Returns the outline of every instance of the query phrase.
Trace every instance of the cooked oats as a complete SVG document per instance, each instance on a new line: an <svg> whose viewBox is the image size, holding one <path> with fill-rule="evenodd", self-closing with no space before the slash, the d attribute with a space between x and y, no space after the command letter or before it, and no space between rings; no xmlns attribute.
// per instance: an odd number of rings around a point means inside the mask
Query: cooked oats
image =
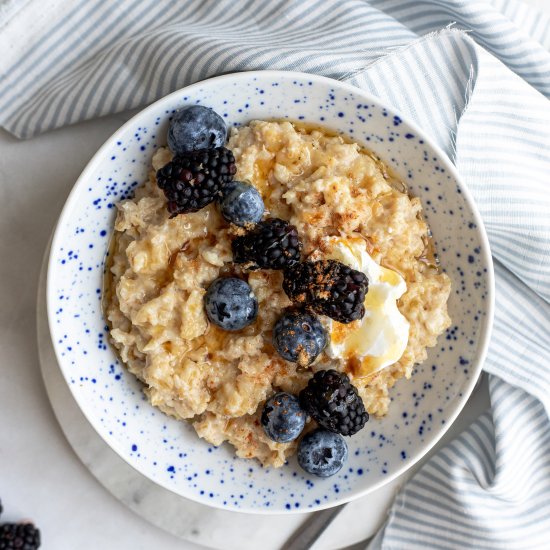
<svg viewBox="0 0 550 550"><path fill-rule="evenodd" d="M421 216L421 201L395 189L378 159L359 146L332 134L286 122L253 121L247 126L232 130L228 146L235 154L238 169L236 179L252 183L262 193L269 216L284 218L297 227L304 244L304 256L319 250L323 236L364 237L371 255L377 262L402 274L408 289L397 305L410 324L408 346L399 361L367 378L355 378L352 362L322 354L310 369L301 369L279 357L271 345L271 329L284 308L291 304L282 289L282 273L275 271L244 272L232 263L231 242L233 234L213 203L199 212L169 218L164 195L155 183L155 172L170 160L172 154L164 147L155 152L150 180L136 191L135 197L118 204L108 290L104 306L111 329L111 338L127 368L144 383L149 401L169 415L190 421L200 436L216 446L227 440L241 457L257 459L265 465L280 467L296 449L296 442L281 444L269 440L258 422L264 400L277 390L297 393L306 385L312 370L332 368L346 371L358 389L370 414L380 417L388 412L390 388L402 377L410 378L414 365L426 359L426 348L436 344L436 338L451 324L446 308L451 285L449 278L421 260L428 228ZM209 323L202 304L206 288L218 275L235 274L246 279L259 299L258 321L237 333L225 332Z"/></svg>

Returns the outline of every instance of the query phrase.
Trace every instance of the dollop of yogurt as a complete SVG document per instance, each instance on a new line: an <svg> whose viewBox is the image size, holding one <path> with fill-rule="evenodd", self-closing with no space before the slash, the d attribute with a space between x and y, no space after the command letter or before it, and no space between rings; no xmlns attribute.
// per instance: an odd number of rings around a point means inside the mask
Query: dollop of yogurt
<svg viewBox="0 0 550 550"><path fill-rule="evenodd" d="M324 243L325 257L339 261L356 270L361 271L368 276L369 286L365 301L365 314L362 319L345 325L330 319L329 324L330 341L326 351L332 358L342 358L348 361L349 368L355 377L365 377L383 369L399 360L405 351L409 336L409 323L397 308L397 301L408 289L402 276L395 271L379 265L368 253L365 240L359 237L355 238L327 237Z"/></svg>

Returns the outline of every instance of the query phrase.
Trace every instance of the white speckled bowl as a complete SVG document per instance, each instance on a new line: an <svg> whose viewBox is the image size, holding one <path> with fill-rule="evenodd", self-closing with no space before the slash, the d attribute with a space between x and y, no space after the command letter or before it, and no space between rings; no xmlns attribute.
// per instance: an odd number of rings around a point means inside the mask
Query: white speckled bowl
<svg viewBox="0 0 550 550"><path fill-rule="evenodd" d="M100 148L75 184L59 219L50 254L47 294L50 329L61 370L80 408L103 439L127 462L148 478L183 496L211 506L257 513L290 513L330 507L374 490L412 466L436 443L457 416L474 387L485 355L492 321L494 284L488 241L476 207L449 159L422 131L376 99L355 88L330 79L299 73L266 71L226 75L198 83L163 98L133 117ZM399 381L391 393L393 400L389 414L381 420L371 419L366 428L348 440L350 455L345 467L334 477L319 480L302 472L294 458L282 469L263 469L255 462L235 458L230 447L213 448L197 437L192 427L164 415L147 403L135 378L120 364L109 345L100 303L104 262L115 215L114 204L146 179L154 150L165 143L169 115L182 105L201 102L222 114L231 125L243 124L253 119L287 118L321 124L346 134L375 151L399 173L422 202L435 238L443 267L452 279L453 288L448 307L454 323L409 381Z"/></svg>

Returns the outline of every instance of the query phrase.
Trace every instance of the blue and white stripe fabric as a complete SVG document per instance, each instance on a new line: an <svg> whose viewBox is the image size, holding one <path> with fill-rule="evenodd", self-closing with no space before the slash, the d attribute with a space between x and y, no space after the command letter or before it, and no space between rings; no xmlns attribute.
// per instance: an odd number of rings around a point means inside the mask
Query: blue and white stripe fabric
<svg viewBox="0 0 550 550"><path fill-rule="evenodd" d="M301 70L344 79L385 99L428 131L452 158L475 197L487 227L495 261L497 287L495 327L485 369L489 373L491 408L463 434L431 459L399 493L385 525L370 546L375 549L550 549L550 102L550 18L527 8L518 0L358 0L211 1L127 0L112 3L101 0L27 0L0 11L0 125L16 136L25 138L77 121L144 105L188 83L224 72L269 68Z"/></svg>

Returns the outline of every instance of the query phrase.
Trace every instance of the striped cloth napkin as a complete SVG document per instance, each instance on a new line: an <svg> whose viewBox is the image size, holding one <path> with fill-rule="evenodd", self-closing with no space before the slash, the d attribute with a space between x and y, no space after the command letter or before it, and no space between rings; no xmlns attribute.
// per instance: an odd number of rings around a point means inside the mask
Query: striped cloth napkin
<svg viewBox="0 0 550 550"><path fill-rule="evenodd" d="M390 549L550 549L550 101L550 19L515 0L287 0L267 3L260 0L217 1L123 0L114 3L101 0L0 0L0 126L21 138L89 118L141 106L191 82L225 72L268 68L302 70L345 80L387 100L431 134L454 161L476 199L488 231L496 266L497 291L495 328L485 368L490 378L491 408L462 435L431 459L399 493L386 523L370 547Z"/></svg>

